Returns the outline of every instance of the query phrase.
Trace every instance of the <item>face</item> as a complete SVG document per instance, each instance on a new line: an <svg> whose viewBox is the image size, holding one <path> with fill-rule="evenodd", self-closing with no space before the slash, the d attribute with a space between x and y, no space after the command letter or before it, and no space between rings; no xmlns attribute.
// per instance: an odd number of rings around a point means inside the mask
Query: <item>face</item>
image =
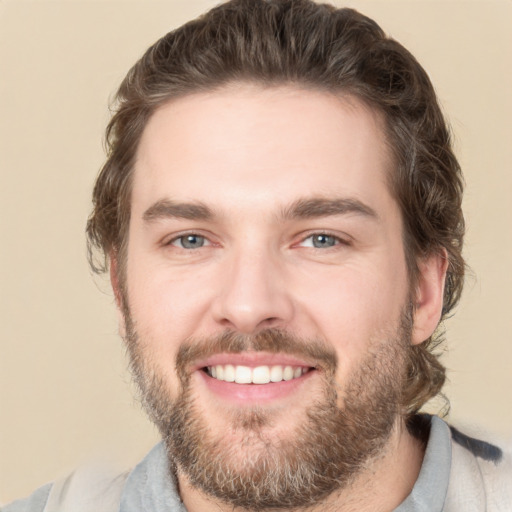
<svg viewBox="0 0 512 512"><path fill-rule="evenodd" d="M300 504L311 502L349 480L366 461L384 447L397 418L406 347L409 342L411 323L407 321L408 285L399 208L388 190L387 177L392 165L379 117L354 99L285 87L264 89L248 84L180 98L160 108L148 123L141 140L134 175L124 289L125 333L135 373L151 414L167 442L180 474L205 491L238 505L255 504L264 487L271 497L261 507L283 502L291 493L281 491L301 469L302 488L318 488L316 496L297 495ZM237 481L247 500L235 498ZM325 474L326 479L315 481L312 475Z"/></svg>

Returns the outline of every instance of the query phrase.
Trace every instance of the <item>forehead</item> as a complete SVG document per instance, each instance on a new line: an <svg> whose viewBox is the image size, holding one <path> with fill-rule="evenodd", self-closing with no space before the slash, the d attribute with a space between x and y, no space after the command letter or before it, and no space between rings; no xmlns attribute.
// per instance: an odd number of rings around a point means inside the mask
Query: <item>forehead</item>
<svg viewBox="0 0 512 512"><path fill-rule="evenodd" d="M333 95L325 92L288 87L263 88L255 85L239 84L207 93L193 94L171 101L158 109L150 119L145 129L138 149L133 186L133 213L155 201L167 198L208 203L221 208L279 207L299 197L339 195L374 202L387 192L387 177L391 160L380 116L353 97Z"/></svg>

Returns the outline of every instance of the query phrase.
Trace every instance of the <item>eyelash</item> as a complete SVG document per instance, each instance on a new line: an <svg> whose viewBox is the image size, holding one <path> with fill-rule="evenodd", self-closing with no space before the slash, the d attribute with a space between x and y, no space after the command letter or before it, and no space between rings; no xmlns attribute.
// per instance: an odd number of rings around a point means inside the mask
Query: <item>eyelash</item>
<svg viewBox="0 0 512 512"><path fill-rule="evenodd" d="M184 233L174 237L163 244L166 246L173 246L179 249L190 251L195 249L199 249L213 245L213 244L208 237L197 232L191 232L187 233ZM309 233L300 240L295 246L303 246L306 241L315 237L322 237L331 238L335 241L333 245L322 247L315 247L314 242L308 247L319 250L324 250L331 249L337 246L342 245L348 246L352 243L347 239L326 231L316 231ZM204 239L204 244L197 247L183 247L183 241L187 238L191 238L194 237ZM181 246L176 245L177 241L183 240Z"/></svg>
<svg viewBox="0 0 512 512"><path fill-rule="evenodd" d="M179 249L190 251L195 249L193 248L189 248L175 245L175 243L181 240L194 237L203 239L205 241L205 245L202 245L196 249L202 248L202 247L214 245L212 243L206 236L196 232L190 232L188 233L184 233L174 237L168 241L163 244L166 246L173 246Z"/></svg>
<svg viewBox="0 0 512 512"><path fill-rule="evenodd" d="M334 239L334 245L325 247L320 247L310 246L310 248L321 250L333 249L334 247L342 245L347 246L352 245L350 241L335 234L327 231L314 231L316 232L311 232L301 239L298 245L302 245L306 241L309 239L314 239L314 237L326 237Z"/></svg>

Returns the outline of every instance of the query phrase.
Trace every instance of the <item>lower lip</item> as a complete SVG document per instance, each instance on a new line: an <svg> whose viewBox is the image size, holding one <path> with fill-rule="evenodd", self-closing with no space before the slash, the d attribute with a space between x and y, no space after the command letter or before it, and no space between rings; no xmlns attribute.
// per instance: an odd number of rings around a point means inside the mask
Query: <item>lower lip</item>
<svg viewBox="0 0 512 512"><path fill-rule="evenodd" d="M269 403L289 396L298 391L317 371L312 369L300 377L292 380L265 384L240 384L218 380L209 376L205 371L201 370L197 372L209 391L216 396L227 401L246 406Z"/></svg>

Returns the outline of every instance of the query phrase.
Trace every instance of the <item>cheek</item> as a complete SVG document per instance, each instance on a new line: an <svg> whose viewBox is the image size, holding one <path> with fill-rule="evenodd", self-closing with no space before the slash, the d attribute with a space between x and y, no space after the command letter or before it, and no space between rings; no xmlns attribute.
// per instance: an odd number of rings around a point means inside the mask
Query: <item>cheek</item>
<svg viewBox="0 0 512 512"><path fill-rule="evenodd" d="M323 337L336 348L340 357L340 362L358 359L366 352L371 343L396 330L400 319L407 295L407 282L405 270L398 265L389 264L384 273L382 265L338 269L337 271L304 287L299 296L303 298L300 302L300 309L307 314L314 325L315 333Z"/></svg>
<svg viewBox="0 0 512 512"><path fill-rule="evenodd" d="M174 354L181 343L188 337L194 335L206 311L211 287L204 272L178 271L171 271L163 264L152 261L148 262L134 254L130 266L127 270L128 296L131 315L136 323L140 336L145 336L148 342L153 345L152 349L160 353Z"/></svg>

